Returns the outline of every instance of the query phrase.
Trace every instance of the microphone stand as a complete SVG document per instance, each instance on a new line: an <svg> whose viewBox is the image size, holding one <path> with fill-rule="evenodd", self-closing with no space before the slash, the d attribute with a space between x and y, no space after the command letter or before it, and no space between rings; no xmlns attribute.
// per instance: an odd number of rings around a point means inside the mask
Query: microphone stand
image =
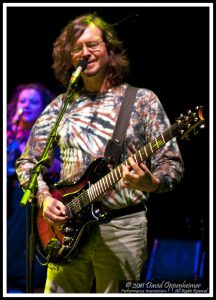
<svg viewBox="0 0 216 300"><path fill-rule="evenodd" d="M42 165L48 158L48 154L50 147L53 142L56 135L56 131L69 103L73 97L74 87L81 72L81 71L85 69L87 65L87 61L88 60L84 59L78 63L78 67L75 72L73 72L69 85L64 98L64 102L61 110L48 137L48 140L40 160L38 162L34 167L28 185L20 202L20 206L26 206L31 195L33 196L31 202L31 215L30 234L28 238L28 217L26 219L26 253L27 251L26 258L26 269L27 275L26 292L29 293L33 292L34 274L35 252L36 247L35 243L36 239L36 211L35 209L37 205L36 194L37 186L36 188L37 182L37 176L41 173ZM26 208L26 214L28 215L28 211Z"/></svg>

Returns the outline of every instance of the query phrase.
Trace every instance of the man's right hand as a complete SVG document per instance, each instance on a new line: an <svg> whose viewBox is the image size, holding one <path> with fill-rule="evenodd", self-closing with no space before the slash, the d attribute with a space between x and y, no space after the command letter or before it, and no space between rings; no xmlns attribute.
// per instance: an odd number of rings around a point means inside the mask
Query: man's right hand
<svg viewBox="0 0 216 300"><path fill-rule="evenodd" d="M44 199L43 204L43 216L45 220L51 224L60 225L64 224L68 217L66 215L66 206L60 201L56 199L51 196L48 196Z"/></svg>

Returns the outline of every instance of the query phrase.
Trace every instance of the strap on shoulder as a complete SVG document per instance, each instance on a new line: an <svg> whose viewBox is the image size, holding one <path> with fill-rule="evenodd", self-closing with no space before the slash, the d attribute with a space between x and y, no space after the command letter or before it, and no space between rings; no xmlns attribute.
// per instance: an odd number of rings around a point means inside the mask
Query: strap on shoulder
<svg viewBox="0 0 216 300"><path fill-rule="evenodd" d="M125 138L126 131L128 127L131 114L134 104L135 101L138 88L129 85L126 90L125 93L123 101L121 105L120 109L114 130L112 138L108 141L105 151L104 156L106 162L111 165L115 166L119 164L120 157L122 153L124 140Z"/></svg>

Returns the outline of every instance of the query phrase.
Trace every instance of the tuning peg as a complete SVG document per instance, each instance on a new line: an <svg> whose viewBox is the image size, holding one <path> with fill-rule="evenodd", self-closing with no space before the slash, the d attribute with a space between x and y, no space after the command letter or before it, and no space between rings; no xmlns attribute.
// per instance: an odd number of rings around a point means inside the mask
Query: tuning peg
<svg viewBox="0 0 216 300"><path fill-rule="evenodd" d="M201 124L200 127L202 129L206 128L205 127L205 124Z"/></svg>
<svg viewBox="0 0 216 300"><path fill-rule="evenodd" d="M191 114L191 110L188 110L187 114L188 112L188 115Z"/></svg>

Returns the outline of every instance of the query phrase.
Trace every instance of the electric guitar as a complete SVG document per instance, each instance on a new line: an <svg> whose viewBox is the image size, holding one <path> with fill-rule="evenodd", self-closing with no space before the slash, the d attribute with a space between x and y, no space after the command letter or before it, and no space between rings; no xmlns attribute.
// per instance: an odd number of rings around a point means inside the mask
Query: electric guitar
<svg viewBox="0 0 216 300"><path fill-rule="evenodd" d="M64 263L70 261L78 250L78 244L81 243L83 233L91 229L91 225L110 221L110 215L108 210L104 208L101 202L97 201L100 196L106 191L114 186L122 177L123 169L123 165L129 165L128 159L110 171L104 159L100 158L92 162L84 174L75 184L65 185L54 184L50 189L52 196L62 202L66 205L66 212L68 219L62 226L52 225L43 219L42 209L38 208L37 218L36 222L39 242L37 248L40 255L46 259L46 264L49 262L59 262ZM175 123L159 136L131 156L138 164L144 161L170 140L175 137L179 137L183 139L187 138L192 131L196 135L198 127L204 127L203 106L196 107L195 112L190 111L184 116L182 115L176 119Z"/></svg>

